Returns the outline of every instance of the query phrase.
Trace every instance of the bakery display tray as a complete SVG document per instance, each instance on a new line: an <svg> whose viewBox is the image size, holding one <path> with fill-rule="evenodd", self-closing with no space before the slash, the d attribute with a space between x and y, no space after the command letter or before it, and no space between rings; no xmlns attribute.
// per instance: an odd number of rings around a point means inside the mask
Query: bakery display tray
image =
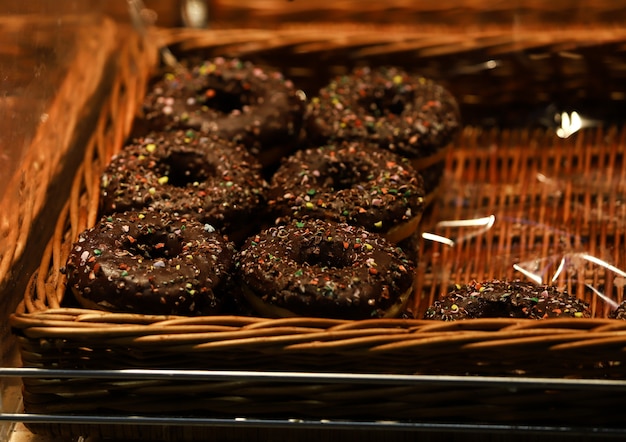
<svg viewBox="0 0 626 442"><path fill-rule="evenodd" d="M400 426L404 429L435 428L513 428L620 432L621 387L625 379L626 323L607 316L622 301L626 263L624 205L626 133L619 118L622 69L608 57L623 51L626 34L618 28L602 34L593 29L563 29L511 34L510 28L457 32L443 28L416 31L403 28L318 24L273 30L153 30L146 40L130 40L123 46L110 103L102 115L102 132L88 145L69 197L40 263L10 324L18 340L23 367L53 371L23 372L25 419L33 431L52 434L142 438L155 435L149 424L169 424L179 417L190 422L163 438L198 436L190 429L224 436L234 422L256 422L259 426L322 425ZM416 291L411 303L417 317L452 285L491 278L521 279L553 284L590 302L593 318L528 321L512 318L471 320L446 323L412 319L347 321L312 318L273 319L237 316L183 318L93 311L68 305L63 268L74 238L97 219L99 174L110 157L121 148L146 83L156 71L159 45L166 45L179 57L237 56L278 66L310 95L322 81L357 64L399 64L442 80L458 97L467 123L447 155L442 192L423 218ZM575 113L586 117L575 131L570 123ZM454 59L473 69L451 69ZM556 70L564 81L547 81ZM553 97L563 97L556 108L550 107ZM598 115L595 99L605 104ZM140 426L129 425L135 415Z"/></svg>
<svg viewBox="0 0 626 442"><path fill-rule="evenodd" d="M267 430L275 437L297 434L300 439L311 440L337 432L345 432L362 440L373 440L385 433L388 440L409 440L419 433L436 432L440 434L461 433L467 436L473 433L499 435L523 434L538 437L553 437L565 434L577 437L624 437L626 429L619 424L619 416L610 416L604 420L614 419L611 424L596 421L596 415L606 411L602 408L590 415L589 398L604 399L618 395L626 389L626 382L618 380L577 380L516 377L398 375L363 375L340 373L229 371L140 369L116 370L4 369L0 371L2 377L21 377L25 379L41 379L49 377L67 380L105 380L109 382L141 382L162 380L201 383L256 384L256 388L263 384L286 388L293 385L296 392L301 384L317 385L318 389L339 390L349 384L382 390L391 395L399 388L423 391L424 401L433 404L438 402L437 390L455 388L460 399L467 392L481 391L482 399L466 405L483 418L470 421L454 416L463 405L453 402L448 391L445 405L436 413L437 406L422 407L423 415L412 420L406 420L399 416L395 419L305 418L277 416L245 417L245 412L240 415L218 414L186 414L182 412L166 415L133 413L121 414L76 413L0 414L0 421L22 421L36 430L43 426L44 433L60 437L74 437L78 434L88 434L96 438L118 437L122 434L140 434L142 438L161 439L165 433L172 439L196 437L207 441L224 436L220 429L237 429L241 436L254 437ZM520 418L542 415L544 419L533 424L522 424L510 419L502 420L486 418L489 408L500 407L500 389L519 399L517 407L509 407L508 412ZM572 416L571 422L549 419L551 407L559 407ZM535 392L549 389L556 398L547 401ZM348 408L355 404L344 403Z"/></svg>

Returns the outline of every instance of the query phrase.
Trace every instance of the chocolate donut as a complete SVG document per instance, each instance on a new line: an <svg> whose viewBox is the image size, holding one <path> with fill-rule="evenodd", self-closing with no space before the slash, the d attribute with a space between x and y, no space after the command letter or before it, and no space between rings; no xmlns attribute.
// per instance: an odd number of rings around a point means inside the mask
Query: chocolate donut
<svg viewBox="0 0 626 442"><path fill-rule="evenodd" d="M588 318L592 316L589 307L584 301L563 292L552 286L538 285L530 282L514 281L510 282L495 280L480 283L475 282L465 285L458 285L445 296L427 309L424 318L429 319L448 321L465 319L509 317L514 318L540 319L562 317Z"/></svg>
<svg viewBox="0 0 626 442"><path fill-rule="evenodd" d="M459 107L451 93L438 83L418 75L412 75L397 67L384 67L376 68L363 67L353 70L351 74L338 77L320 90L318 96L310 100L306 125L308 138L317 146L346 140L361 140L378 147L390 150L411 159L416 169L420 171L435 167L435 173L427 173L426 191L430 193L440 180L445 159L445 147L450 143L460 127Z"/></svg>
<svg viewBox="0 0 626 442"><path fill-rule="evenodd" d="M623 301L618 305L616 309L609 313L608 318L612 319L625 320L626 320L626 300L624 301Z"/></svg>
<svg viewBox="0 0 626 442"><path fill-rule="evenodd" d="M264 195L267 190L267 183L261 176L261 166L243 147L202 135L192 130L155 133L143 138L136 139L134 143L127 146L114 158L103 173L101 185L101 213L108 214L150 207L159 212L175 213L196 218L202 222L210 224L236 242L243 241L248 235L252 226L248 219L257 218L265 203Z"/></svg>
<svg viewBox="0 0 626 442"><path fill-rule="evenodd" d="M218 312L228 292L230 277L234 268L235 248L209 225L192 220L147 211L143 212L130 212L104 217L92 228L82 232L70 252L66 266L67 284L81 305L87 308L145 314L178 315L212 314Z"/></svg>
<svg viewBox="0 0 626 442"><path fill-rule="evenodd" d="M392 245L381 236L347 224L312 219L269 228L248 239L240 251L238 265L238 273L243 284L244 294L255 309L265 316L303 316L357 319L376 317L391 317L398 314L412 291L414 276L414 266L402 251Z"/></svg>
<svg viewBox="0 0 626 442"><path fill-rule="evenodd" d="M265 165L275 163L289 149L294 145L302 127L305 104L302 93L278 71L265 69L244 60L219 58L210 60L175 73L167 73L151 87L146 96L143 105L143 117L138 120L139 130L162 130L191 128L245 145Z"/></svg>
<svg viewBox="0 0 626 442"><path fill-rule="evenodd" d="M338 145L300 150L284 160L271 179L268 206L276 216L278 222L293 219L318 218L360 226L374 232L383 234L388 240L395 243L410 236L416 229L422 215L424 192L420 176L414 170L407 159L388 151L354 142L345 142Z"/></svg>

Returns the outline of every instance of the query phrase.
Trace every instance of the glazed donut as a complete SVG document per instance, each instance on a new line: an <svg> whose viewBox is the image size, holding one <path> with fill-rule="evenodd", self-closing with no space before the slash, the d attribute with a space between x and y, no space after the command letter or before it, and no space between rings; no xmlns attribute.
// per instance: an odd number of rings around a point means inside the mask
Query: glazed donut
<svg viewBox="0 0 626 442"><path fill-rule="evenodd" d="M414 266L402 251L392 245L381 236L347 224L312 219L303 221L295 221L286 225L273 226L248 239L240 251L238 263L238 274L243 284L244 294L252 306L262 315L274 317L304 316L355 319L397 316L411 293L414 277Z"/></svg>
<svg viewBox="0 0 626 442"><path fill-rule="evenodd" d="M460 127L459 107L451 93L438 83L417 75L412 75L397 67L384 67L376 68L362 67L354 70L348 75L338 77L319 91L319 95L310 100L306 125L307 136L316 146L346 140L361 140L384 149L388 149L410 159L417 171L426 171L433 167L437 170L427 174L426 190L429 195L441 179L445 157L445 147L450 143Z"/></svg>
<svg viewBox="0 0 626 442"><path fill-rule="evenodd" d="M155 133L143 138L136 139L134 143L127 146L113 159L103 173L101 184L101 213L108 214L150 207L157 211L193 217L210 224L236 242L243 241L248 235L251 227L250 218L257 218L265 203L264 198L268 184L261 176L261 166L243 147L205 136L191 130L163 133Z"/></svg>
<svg viewBox="0 0 626 442"><path fill-rule="evenodd" d="M466 319L506 317L516 318L539 319L562 317L589 318L591 314L589 307L584 301L560 291L553 286L537 285L533 283L515 280L510 282L494 280L479 283L475 282L464 285L457 285L443 298L437 301L427 309L424 318L447 321Z"/></svg>
<svg viewBox="0 0 626 442"><path fill-rule="evenodd" d="M191 128L245 145L259 160L263 165L273 164L291 148L298 137L303 123L305 104L302 92L296 90L292 82L277 71L260 67L248 62L235 59L215 58L176 73L167 73L151 87L146 96L143 105L143 117L137 122L140 131Z"/></svg>
<svg viewBox="0 0 626 442"><path fill-rule="evenodd" d="M291 219L318 218L360 226L374 232L383 234L388 240L394 243L408 237L416 230L422 214L424 192L421 178L414 170L408 160L391 152L354 142L345 142L338 145L300 150L284 160L271 179L268 206L277 218L278 223Z"/></svg>
<svg viewBox="0 0 626 442"><path fill-rule="evenodd" d="M67 284L80 304L86 308L114 311L164 315L187 315L210 314L218 312L228 292L229 280L234 268L235 248L209 225L194 220L181 218L146 211L142 212L129 212L104 217L92 228L82 232L70 252L66 266Z"/></svg>
<svg viewBox="0 0 626 442"><path fill-rule="evenodd" d="M615 310L611 311L607 317L611 319L626 320L626 299L619 304L618 305Z"/></svg>

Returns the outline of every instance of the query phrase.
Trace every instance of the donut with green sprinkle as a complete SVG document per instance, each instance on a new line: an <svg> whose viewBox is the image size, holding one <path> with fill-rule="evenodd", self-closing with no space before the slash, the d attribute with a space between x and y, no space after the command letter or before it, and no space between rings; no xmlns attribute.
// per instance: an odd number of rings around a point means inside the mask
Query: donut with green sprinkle
<svg viewBox="0 0 626 442"><path fill-rule="evenodd" d="M450 321L465 319L488 318L515 318L538 319L561 317L586 318L592 317L589 306L583 301L565 292L559 291L556 287L547 285L540 285L530 282L516 280L512 281L489 280L482 282L474 282L463 285L457 285L447 294L427 309L424 318L437 320Z"/></svg>
<svg viewBox="0 0 626 442"><path fill-rule="evenodd" d="M616 308L616 309L610 312L608 316L609 318L613 319L626 320L626 301L622 301Z"/></svg>
<svg viewBox="0 0 626 442"><path fill-rule="evenodd" d="M130 212L103 217L94 227L81 233L71 249L66 266L67 284L81 305L87 308L111 311L165 315L188 315L211 314L219 312L228 294L235 262L235 250L233 245L227 241L209 225L192 220L149 211L139 212Z"/></svg>
<svg viewBox="0 0 626 442"><path fill-rule="evenodd" d="M239 278L242 282L245 297L261 315L273 317L305 316L356 319L379 317L392 317L399 314L412 291L414 276L414 266L404 253L381 236L359 227L321 220L310 219L271 227L249 238L240 251L237 265Z"/></svg>
<svg viewBox="0 0 626 442"><path fill-rule="evenodd" d="M424 190L421 178L415 171L408 160L389 151L354 142L345 142L335 145L301 150L286 158L271 179L268 206L279 223L294 219L318 218L360 226L373 232L383 234L393 243L408 237L416 230L423 211Z"/></svg>
<svg viewBox="0 0 626 442"><path fill-rule="evenodd" d="M310 100L305 124L308 138L315 145L330 144L340 141L360 141L395 152L410 159L418 170L424 171L429 178L426 183L427 193L441 180L445 155L444 147L448 146L460 128L460 114L457 101L449 91L437 82L419 75L408 73L399 67L358 67L349 74L335 78L314 97Z"/></svg>
<svg viewBox="0 0 626 442"><path fill-rule="evenodd" d="M207 134L212 134L244 145L265 165L273 163L294 145L302 127L305 105L302 93L295 88L293 83L277 70L258 66L248 61L216 57L174 72L167 72L150 87L143 104L143 116L138 121L139 130L162 130L191 128Z"/></svg>
<svg viewBox="0 0 626 442"><path fill-rule="evenodd" d="M163 213L173 213L197 219L203 223L210 224L236 242L240 242L247 237L252 227L249 219L258 215L265 203L265 195L268 185L261 175L261 164L241 146L207 136L191 130L180 131L155 133L135 140L114 157L103 173L101 181L101 213L105 214L150 208Z"/></svg>

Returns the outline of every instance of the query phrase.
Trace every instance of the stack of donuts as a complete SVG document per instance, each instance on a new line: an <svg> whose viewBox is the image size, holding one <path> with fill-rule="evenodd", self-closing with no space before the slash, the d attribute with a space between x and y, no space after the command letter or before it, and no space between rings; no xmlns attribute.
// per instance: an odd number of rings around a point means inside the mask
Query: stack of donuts
<svg viewBox="0 0 626 442"><path fill-rule="evenodd" d="M236 59L215 58L162 75L151 85L129 142L111 161L102 175L100 201L101 221L81 234L74 244L65 267L68 287L81 306L112 311L167 315L252 314L271 316L317 316L355 319L399 316L413 290L416 253L414 245L422 212L441 178L445 151L459 129L458 105L448 91L433 81L393 67L356 69L353 73L333 80L310 100L277 70Z"/></svg>

